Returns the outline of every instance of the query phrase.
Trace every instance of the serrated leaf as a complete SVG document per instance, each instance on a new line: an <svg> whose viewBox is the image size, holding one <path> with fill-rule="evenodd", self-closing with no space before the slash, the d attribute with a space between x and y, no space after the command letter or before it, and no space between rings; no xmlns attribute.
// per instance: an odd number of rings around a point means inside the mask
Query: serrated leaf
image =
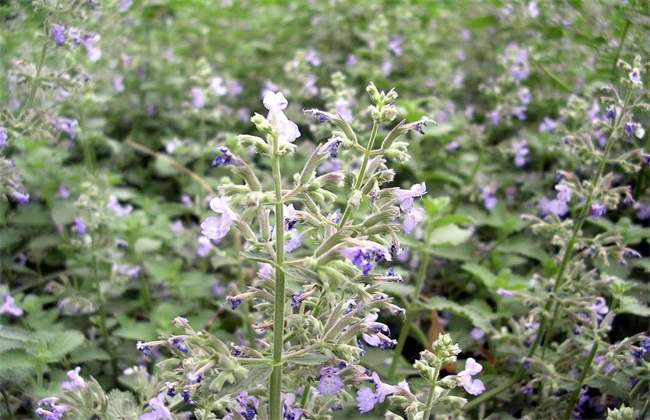
<svg viewBox="0 0 650 420"><path fill-rule="evenodd" d="M111 359L108 352L100 348L88 347L84 347L82 348L78 348L72 352L69 357L70 363L74 364L78 364L87 362L92 361L107 361Z"/></svg>
<svg viewBox="0 0 650 420"><path fill-rule="evenodd" d="M485 285L488 290L495 290L497 281L497 276L492 273L491 271L484 267L474 263L467 263L462 266L462 269L468 272L473 275L478 279Z"/></svg>
<svg viewBox="0 0 650 420"><path fill-rule="evenodd" d="M307 268L301 267L292 266L288 266L284 268L287 275L298 280L304 280L310 282L320 282L321 280L316 272Z"/></svg>
<svg viewBox="0 0 650 420"><path fill-rule="evenodd" d="M139 413L141 410L134 397L130 392L121 391L114 389L108 395L108 404L106 413L109 419L124 420L137 420Z"/></svg>
<svg viewBox="0 0 650 420"><path fill-rule="evenodd" d="M9 327L5 327L0 325L0 339L4 339L17 341L28 342L34 341L32 334L27 331L21 329Z"/></svg>
<svg viewBox="0 0 650 420"><path fill-rule="evenodd" d="M413 295L415 291L415 287L413 285L409 285L401 283L395 283L392 282L388 283L383 283L381 287L382 291L386 292L392 295L405 297Z"/></svg>
<svg viewBox="0 0 650 420"><path fill-rule="evenodd" d="M139 254L150 253L156 251L160 249L162 245L162 241L160 240L149 238L143 237L145 238L140 238L135 242L134 247L135 252Z"/></svg>
<svg viewBox="0 0 650 420"><path fill-rule="evenodd" d="M272 367L269 365L255 365L247 369L249 370L246 376L242 378L237 378L236 382L234 383L223 386L220 393L222 395L238 393L244 390L258 386L267 383L272 371Z"/></svg>
<svg viewBox="0 0 650 420"><path fill-rule="evenodd" d="M312 366L321 365L326 363L332 360L333 356L329 356L317 351L316 352L312 352L296 357L287 360L287 362L300 365Z"/></svg>
<svg viewBox="0 0 650 420"><path fill-rule="evenodd" d="M487 332L491 327L490 319L491 315L483 311L481 311L471 306L459 304L443 297L432 297L428 302L419 303L420 308L429 310L442 311L448 312L454 315L467 319L475 326Z"/></svg>
<svg viewBox="0 0 650 420"><path fill-rule="evenodd" d="M252 250L250 251L242 251L241 254L244 258L259 262L268 263L272 264L274 262L271 257L270 254L264 252Z"/></svg>
<svg viewBox="0 0 650 420"><path fill-rule="evenodd" d="M40 331L36 334L37 338L44 341L47 347L47 358L53 361L57 361L63 358L67 354L71 352L82 344L85 339L84 335L78 331L72 330L67 330L69 331L57 332Z"/></svg>
<svg viewBox="0 0 650 420"><path fill-rule="evenodd" d="M637 297L631 296L622 296L619 301L619 306L616 310L617 313L626 313L631 314L642 317L650 317L650 307L638 301Z"/></svg>
<svg viewBox="0 0 650 420"><path fill-rule="evenodd" d="M0 353L0 371L5 370L20 368L35 368L37 364L36 358L32 355L21 349L13 349L15 350L10 350Z"/></svg>
<svg viewBox="0 0 650 420"><path fill-rule="evenodd" d="M436 229L431 233L428 245L431 246L440 246L444 245L449 246L455 246L468 240L472 234L472 230L461 228L454 224L450 224Z"/></svg>

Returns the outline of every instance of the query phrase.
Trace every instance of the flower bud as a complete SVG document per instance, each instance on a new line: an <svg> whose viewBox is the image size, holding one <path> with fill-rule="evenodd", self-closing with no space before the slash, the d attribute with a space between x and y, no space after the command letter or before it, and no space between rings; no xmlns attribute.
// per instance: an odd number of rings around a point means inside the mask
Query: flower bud
<svg viewBox="0 0 650 420"><path fill-rule="evenodd" d="M256 112L252 118L251 117L251 122L255 125L258 131L262 133L267 133L269 134L273 132L274 128L268 120L263 116L257 113Z"/></svg>
<svg viewBox="0 0 650 420"><path fill-rule="evenodd" d="M381 109L380 118L379 116L378 122L383 123L388 123L393 121L399 114L398 110L396 109L398 108L393 105L387 105Z"/></svg>
<svg viewBox="0 0 650 420"><path fill-rule="evenodd" d="M264 153L269 150L269 145L261 138L257 136L247 135L238 135L237 138L238 143L244 148L254 147L256 153L260 154Z"/></svg>
<svg viewBox="0 0 650 420"><path fill-rule="evenodd" d="M360 191L355 191L352 196L348 201L348 205L353 208L358 208L360 204L362 197L362 192Z"/></svg>

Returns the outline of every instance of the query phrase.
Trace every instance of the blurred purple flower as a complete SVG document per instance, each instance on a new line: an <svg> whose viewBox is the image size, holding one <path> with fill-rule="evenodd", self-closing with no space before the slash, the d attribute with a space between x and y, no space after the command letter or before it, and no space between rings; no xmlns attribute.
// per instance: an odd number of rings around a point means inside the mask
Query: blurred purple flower
<svg viewBox="0 0 650 420"><path fill-rule="evenodd" d="M527 9L528 15L532 18L537 18L540 14L537 3L536 1L533 1L528 4Z"/></svg>
<svg viewBox="0 0 650 420"><path fill-rule="evenodd" d="M526 140L516 141L512 142L512 147L514 154L514 163L516 167L522 167L526 164L527 160L526 158L529 152L529 150Z"/></svg>
<svg viewBox="0 0 650 420"><path fill-rule="evenodd" d="M74 220L75 228L76 232L78 235L82 235L86 234L86 225L84 219L81 217L76 217Z"/></svg>
<svg viewBox="0 0 650 420"><path fill-rule="evenodd" d="M8 292L3 295L4 302L0 309L0 314L7 313L15 317L21 316L23 314L23 310L14 304L15 300Z"/></svg>
<svg viewBox="0 0 650 420"><path fill-rule="evenodd" d="M58 189L59 196L63 199L66 199L70 197L70 192L68 188L64 185L60 185Z"/></svg>
<svg viewBox="0 0 650 420"><path fill-rule="evenodd" d="M52 37L55 42L58 46L63 46L65 43L65 34L64 36L65 27L60 25L55 24L51 24L51 31Z"/></svg>
<svg viewBox="0 0 650 420"><path fill-rule="evenodd" d="M129 204L125 206L121 206L116 196L110 194L108 202L106 207L112 211L118 217L125 217L129 215L133 209L133 205Z"/></svg>
<svg viewBox="0 0 650 420"><path fill-rule="evenodd" d="M423 220L425 215L425 210L422 208L416 208L406 214L406 217L403 223L403 229L406 234L410 234L413 230L417 224Z"/></svg>
<svg viewBox="0 0 650 420"><path fill-rule="evenodd" d="M315 50L311 50L307 52L306 61L312 65L312 66L317 67L321 65L321 60Z"/></svg>
<svg viewBox="0 0 650 420"><path fill-rule="evenodd" d="M539 132L545 132L554 133L558 126L558 122L548 117L545 117L543 122L540 124L539 128Z"/></svg>
<svg viewBox="0 0 650 420"><path fill-rule="evenodd" d="M207 101L204 94L202 88L196 86L191 88L192 101L191 104L193 108L198 109L204 108L207 102Z"/></svg>
<svg viewBox="0 0 650 420"><path fill-rule="evenodd" d="M166 395L166 391L163 391L157 396L149 400L149 405L153 410L153 411L143 414L139 417L139 420L170 420L173 418L171 413L169 409L165 406Z"/></svg>
<svg viewBox="0 0 650 420"><path fill-rule="evenodd" d="M74 130L78 125L78 120L63 117L59 117L53 124L55 129L62 131L68 134L71 140L75 140L75 134Z"/></svg>
<svg viewBox="0 0 650 420"><path fill-rule="evenodd" d="M113 78L113 84L114 90L119 93L120 93L124 91L124 87L123 80L124 80L123 76L119 75Z"/></svg>
<svg viewBox="0 0 650 420"><path fill-rule="evenodd" d="M7 135L4 127L0 126L0 148L4 148L9 146L9 144L7 141L8 137Z"/></svg>
<svg viewBox="0 0 650 420"><path fill-rule="evenodd" d="M607 212L607 206L603 204L596 203L592 204L590 209L590 213L594 221L596 221L601 217Z"/></svg>
<svg viewBox="0 0 650 420"><path fill-rule="evenodd" d="M403 39L401 35L395 34L389 44L389 48L393 54L399 57L403 56L403 51L402 47Z"/></svg>
<svg viewBox="0 0 650 420"><path fill-rule="evenodd" d="M198 238L198 243L199 245L196 250L196 253L198 257L203 258L207 257L210 253L213 247L213 245L210 239L204 236L202 236Z"/></svg>
<svg viewBox="0 0 650 420"><path fill-rule="evenodd" d="M86 387L86 382L81 378L79 374L80 370L80 367L76 367L76 368L67 372L67 376L72 380L61 383L60 388L67 390L71 390L77 388Z"/></svg>
<svg viewBox="0 0 650 420"><path fill-rule="evenodd" d="M482 330L478 328L474 328L470 331L470 335L474 340L478 340L477 341L481 339L485 336L485 332Z"/></svg>
<svg viewBox="0 0 650 420"><path fill-rule="evenodd" d="M83 44L87 51L88 58L91 62L95 62L99 60L102 54L100 49L93 44L97 43L100 39L100 36L97 34L86 34L81 37L81 43Z"/></svg>

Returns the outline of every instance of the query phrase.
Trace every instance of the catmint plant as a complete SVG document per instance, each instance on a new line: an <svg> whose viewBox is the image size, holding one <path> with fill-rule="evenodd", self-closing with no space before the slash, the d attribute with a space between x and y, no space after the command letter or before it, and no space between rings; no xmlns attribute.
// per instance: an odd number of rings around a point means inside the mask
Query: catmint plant
<svg viewBox="0 0 650 420"><path fill-rule="evenodd" d="M399 250L399 231L410 234L424 217L424 211L415 205L427 191L424 182L405 189L389 188L395 174L387 165L387 157L402 162L408 159L407 144L398 138L411 131L422 132L430 120L425 118L413 123L400 122L379 142L379 128L397 118L396 91L381 92L371 83L367 89L373 104L369 109L373 124L367 141L363 141L341 115L314 109L304 110L306 114L335 128L330 138L317 146L289 185L281 171L281 161L295 154L301 134L297 125L285 115L289 103L281 92L268 92L263 101L268 116L255 114L252 121L263 136L243 135L237 137L241 148L251 148L271 162L272 185L258 177L254 169L233 150L222 148L214 163L217 171L230 169L244 184L221 184L218 196L209 201L212 212L201 225L201 233L210 240L224 240L236 228L247 242L242 256L261 265L256 278L242 293L227 297L225 304L233 311L250 300L255 310L257 343L241 342L229 346L212 336L193 330L187 321L178 318L175 322L186 334L164 337L159 341L138 343L138 350L151 356L153 349L165 347L177 356L160 363L170 386L159 391L173 397L168 404L175 408L180 400L208 412L216 411L228 418L331 418L331 411L340 409L356 399L360 413L369 412L391 394L404 394L416 399L405 383L395 386L384 383L377 373L368 372L362 365L365 347L392 349L396 344L387 325L380 321L379 316L403 317L404 312L381 289L383 283L403 281L390 264ZM358 162L356 169L340 170L318 175L318 167L333 158L333 154L345 163ZM479 394L483 389L477 383L461 380L462 374L456 384L465 383L472 394ZM429 400L422 411L430 411L434 403L447 400L440 394L436 400ZM467 378L481 369L468 365ZM376 391L360 385L368 381L374 383ZM438 374L429 375L433 388ZM348 197L339 208L338 197Z"/></svg>

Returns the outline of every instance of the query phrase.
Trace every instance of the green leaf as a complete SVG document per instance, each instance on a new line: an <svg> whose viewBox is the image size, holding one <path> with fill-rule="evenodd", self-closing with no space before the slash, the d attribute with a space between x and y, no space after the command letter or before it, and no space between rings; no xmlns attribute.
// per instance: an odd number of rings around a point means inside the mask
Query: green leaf
<svg viewBox="0 0 650 420"><path fill-rule="evenodd" d="M137 254L151 253L160 249L162 245L162 241L155 239L143 237L137 240L134 245L134 249Z"/></svg>
<svg viewBox="0 0 650 420"><path fill-rule="evenodd" d="M82 347L77 349L70 353L69 359L70 363L77 364L84 363L92 361L106 361L110 360L109 354L104 350L100 348L90 347Z"/></svg>
<svg viewBox="0 0 650 420"><path fill-rule="evenodd" d="M453 246L457 245L466 241L471 237L472 233L471 229L463 229L454 224L444 226L434 230L431 234L428 244L431 246L438 246L442 245Z"/></svg>
<svg viewBox="0 0 650 420"><path fill-rule="evenodd" d="M264 364L265 365L255 365L250 367L246 376L237 379L235 383L229 384L222 387L220 394L222 395L238 393L247 389L256 387L261 384L265 384L267 383L272 371L272 366Z"/></svg>
<svg viewBox="0 0 650 420"><path fill-rule="evenodd" d="M491 327L490 319L493 315L483 311L479 310L471 306L459 304L443 297L436 296L432 298L427 302L419 303L420 308L430 310L449 312L454 315L467 319L475 326L487 332Z"/></svg>
<svg viewBox="0 0 650 420"><path fill-rule="evenodd" d="M268 263L273 264L274 262L272 259L270 254L264 252L252 250L250 251L242 251L241 254L244 258L259 262Z"/></svg>
<svg viewBox="0 0 650 420"><path fill-rule="evenodd" d="M141 410L133 395L129 392L122 391L115 389L108 394L108 401L106 414L108 418L119 420L137 420Z"/></svg>
<svg viewBox="0 0 650 420"><path fill-rule="evenodd" d="M73 351L83 343L85 339L84 335L80 332L75 330L69 330L67 331L59 332L39 331L36 335L37 338L44 341L47 347L46 355L49 360L56 361L60 360L67 354Z"/></svg>
<svg viewBox="0 0 650 420"><path fill-rule="evenodd" d="M15 349L0 353L0 371L4 370L20 368L35 368L37 365L37 361L34 355L28 354L25 350L19 349Z"/></svg>
<svg viewBox="0 0 650 420"><path fill-rule="evenodd" d="M415 288L413 285L409 285L401 283L388 282L381 285L381 290L395 296L399 296L403 297L412 296L415 292Z"/></svg>
<svg viewBox="0 0 650 420"><path fill-rule="evenodd" d="M437 228L448 225L453 224L473 224L476 222L471 218L466 216L458 215L447 215L449 216L444 216L434 221L429 225L433 228Z"/></svg>
<svg viewBox="0 0 650 420"><path fill-rule="evenodd" d="M638 301L637 297L631 296L622 296L620 299L620 304L616 311L618 313L626 313L631 314L642 317L650 317L650 307Z"/></svg>
<svg viewBox="0 0 650 420"><path fill-rule="evenodd" d="M474 263L465 263L461 268L466 271L473 275L478 279L485 285L488 290L495 290L497 282L497 277L491 271L484 267Z"/></svg>
<svg viewBox="0 0 650 420"><path fill-rule="evenodd" d="M123 326L114 332L113 335L127 339L138 341L151 341L156 340L158 335L155 328L151 323L144 322L140 322L132 325Z"/></svg>
<svg viewBox="0 0 650 420"><path fill-rule="evenodd" d="M312 366L321 365L326 363L333 359L333 355L326 355L319 351L315 351L297 357L291 358L286 360L286 362L300 365Z"/></svg>
<svg viewBox="0 0 650 420"><path fill-rule="evenodd" d="M295 279L304 281L313 282L320 282L321 280L318 274L314 271L310 269L302 267L292 266L288 266L284 268L287 275Z"/></svg>

